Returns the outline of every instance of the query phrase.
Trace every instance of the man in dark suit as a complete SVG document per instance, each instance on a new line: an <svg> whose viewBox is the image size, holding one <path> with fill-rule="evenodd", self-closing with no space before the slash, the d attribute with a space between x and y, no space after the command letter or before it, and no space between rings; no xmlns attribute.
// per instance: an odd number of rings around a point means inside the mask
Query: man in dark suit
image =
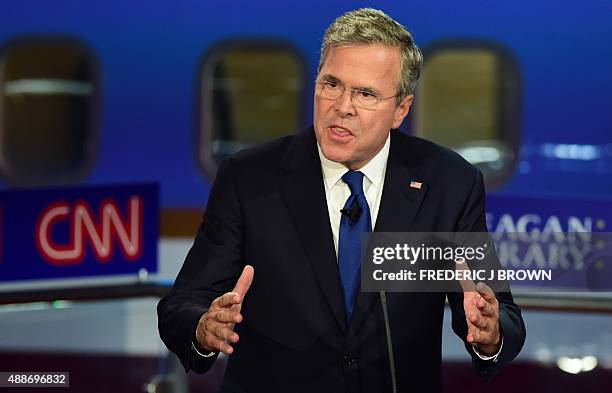
<svg viewBox="0 0 612 393"><path fill-rule="evenodd" d="M315 94L313 127L299 134L283 138L240 153L226 160L220 167L209 200L206 215L173 288L158 306L160 335L168 347L179 356L187 371L206 372L220 351L230 355L221 392L375 392L398 391L433 392L441 390L441 332L446 297L453 313L453 329L462 338L478 372L488 378L518 354L526 337L523 322L509 292L495 294L488 286L479 283L476 292L389 293L386 298L393 353L389 353L383 310L378 293L359 292L360 268L359 238L362 232L486 232L482 174L453 152L396 130L409 112L423 59L411 36L402 26L380 11L362 8L339 17L325 33Z"/></svg>

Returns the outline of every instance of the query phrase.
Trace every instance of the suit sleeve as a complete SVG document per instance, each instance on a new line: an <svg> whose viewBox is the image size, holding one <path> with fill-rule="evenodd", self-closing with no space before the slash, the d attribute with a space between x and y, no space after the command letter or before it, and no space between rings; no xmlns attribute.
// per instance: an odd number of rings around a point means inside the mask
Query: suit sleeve
<svg viewBox="0 0 612 393"><path fill-rule="evenodd" d="M514 302L507 282L502 290L496 290L496 295L499 305L499 321L501 333L504 339L504 344L496 362L483 360L478 357L471 348L471 344L466 341L468 329L463 304L463 293L459 291L446 293L448 298L452 313L452 327L456 334L463 340L477 372L481 376L489 381L501 367L515 358L521 350L525 340L526 332L520 309ZM475 170L476 173L472 188L465 204L456 232L488 232L485 217L485 198L483 177L479 170ZM494 268L501 268L500 264L494 249L492 247L487 257L487 263Z"/></svg>
<svg viewBox="0 0 612 393"><path fill-rule="evenodd" d="M245 264L243 254L243 221L232 161L230 157L219 167L216 178L210 194L207 209L192 246L188 253L172 289L160 301L157 307L159 332L162 340L170 350L178 356L186 371L193 370L198 373L205 373L212 365L216 357L202 358L195 355L192 351L191 344L197 324L202 314L206 312L215 298L232 290Z"/></svg>

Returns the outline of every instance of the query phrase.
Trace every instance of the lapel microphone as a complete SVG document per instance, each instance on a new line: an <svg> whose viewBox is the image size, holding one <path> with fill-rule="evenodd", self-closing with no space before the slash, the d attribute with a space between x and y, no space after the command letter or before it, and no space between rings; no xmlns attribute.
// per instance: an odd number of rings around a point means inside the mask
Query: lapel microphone
<svg viewBox="0 0 612 393"><path fill-rule="evenodd" d="M362 212L362 208L361 207L357 201L357 199L355 199L355 200L351 207L349 208L344 208L340 210L341 214L347 217L349 221L350 224L354 224L359 218Z"/></svg>

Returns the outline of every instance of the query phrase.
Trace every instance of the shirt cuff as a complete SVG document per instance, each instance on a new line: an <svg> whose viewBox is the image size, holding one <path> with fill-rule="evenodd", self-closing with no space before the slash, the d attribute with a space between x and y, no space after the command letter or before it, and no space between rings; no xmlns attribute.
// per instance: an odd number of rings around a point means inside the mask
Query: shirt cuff
<svg viewBox="0 0 612 393"><path fill-rule="evenodd" d="M191 343L192 349L195 353L201 357L205 358L209 358L217 354L217 352L213 351L212 351L208 353L203 353L198 350L198 348L193 341Z"/></svg>
<svg viewBox="0 0 612 393"><path fill-rule="evenodd" d="M502 334L501 340L501 344L499 349L497 353L493 355L490 356L484 355L478 352L478 351L474 345L472 345L472 348L474 352L481 360L497 362L499 356L502 350L503 346L504 339Z"/></svg>

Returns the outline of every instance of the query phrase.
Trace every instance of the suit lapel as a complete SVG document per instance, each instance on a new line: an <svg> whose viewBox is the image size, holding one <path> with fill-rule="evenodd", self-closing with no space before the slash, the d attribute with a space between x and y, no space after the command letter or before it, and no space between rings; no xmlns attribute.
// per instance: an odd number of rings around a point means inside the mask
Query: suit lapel
<svg viewBox="0 0 612 393"><path fill-rule="evenodd" d="M409 143L404 143L403 135L398 135L399 131L391 131L391 143L380 206L374 230L378 232L409 232L413 221L420 207L427 190L427 184L419 175L425 167L422 161L418 159L419 155ZM379 298L379 293L365 292L360 292L357 297L355 309L349 329L349 339L355 332L369 314L370 310ZM421 182L420 189L411 187L411 181Z"/></svg>
<svg viewBox="0 0 612 393"><path fill-rule="evenodd" d="M321 167L318 155L314 133L312 128L297 136L293 144L288 150L282 161L282 166L286 169L281 186L282 194L303 245L304 250L307 255L320 288L340 329L345 332L347 328L342 292L331 228L329 218Z"/></svg>

